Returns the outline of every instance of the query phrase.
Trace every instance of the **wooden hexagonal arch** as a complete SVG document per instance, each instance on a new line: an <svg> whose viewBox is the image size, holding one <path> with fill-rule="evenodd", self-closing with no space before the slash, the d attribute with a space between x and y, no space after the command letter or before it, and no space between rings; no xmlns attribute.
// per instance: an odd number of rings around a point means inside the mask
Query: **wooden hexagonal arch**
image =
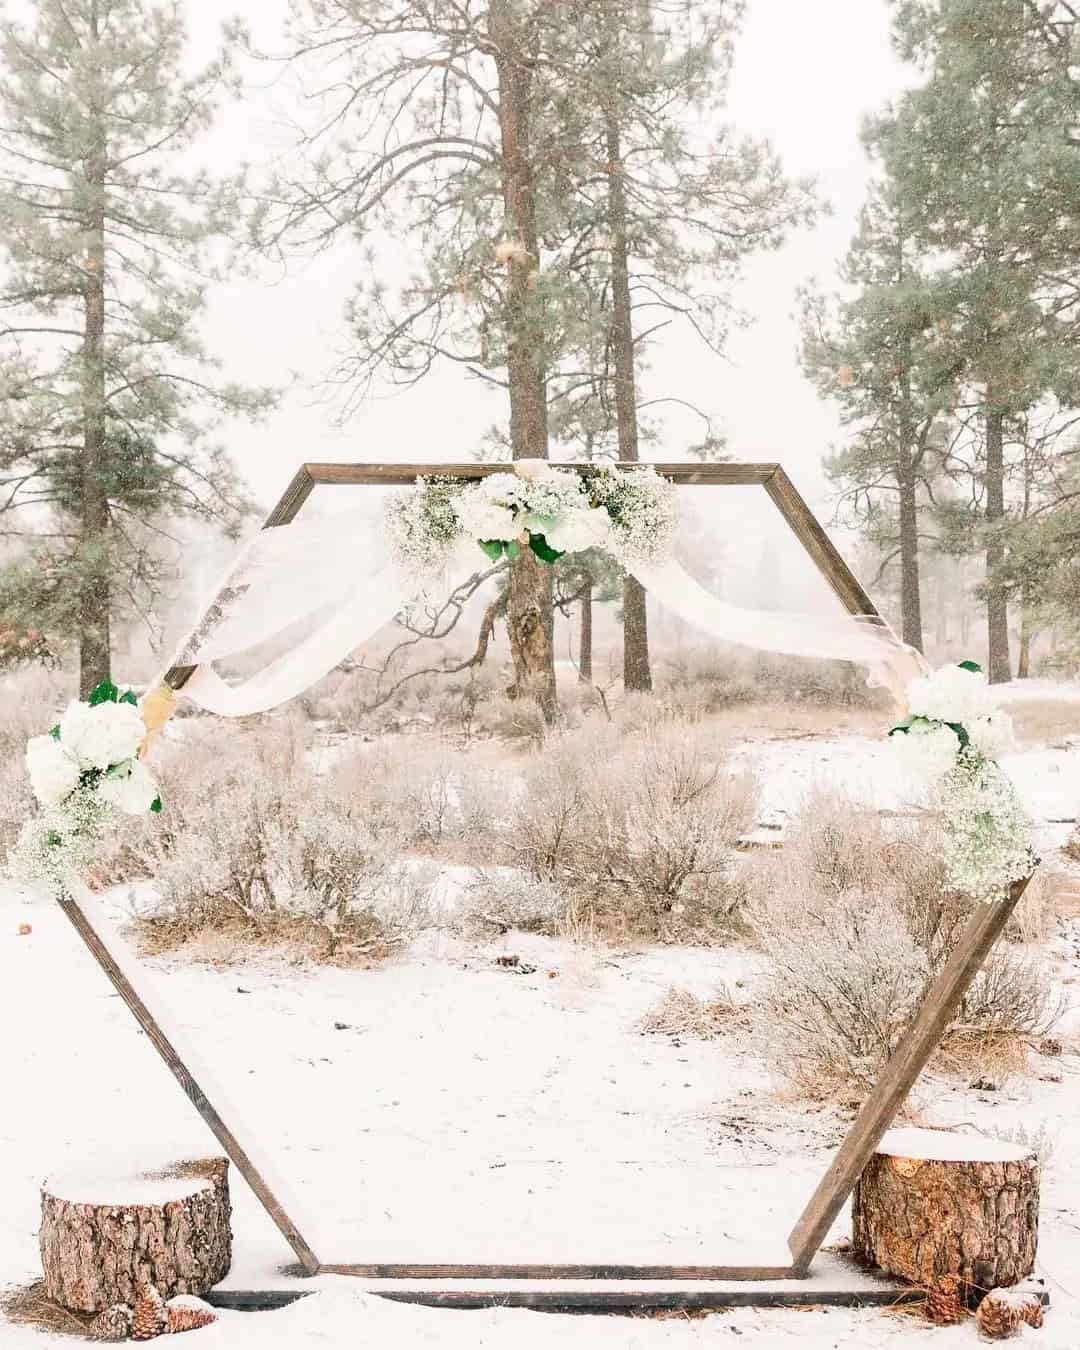
<svg viewBox="0 0 1080 1350"><path fill-rule="evenodd" d="M306 1274L360 1275L386 1296L460 1307L496 1302L518 1306L626 1309L638 1307L702 1307L752 1303L783 1303L875 1300L865 1287L856 1292L808 1286L803 1297L777 1289L776 1281L802 1281L861 1173L928 1060L1028 884L1019 881L1001 903L978 906L893 1055L868 1094L836 1156L794 1225L788 1240L791 1263L777 1266L731 1265L659 1266L650 1265L402 1264L323 1262L314 1252L228 1126L209 1101L77 900L68 895L60 905L174 1076L288 1242ZM656 472L682 486L761 486L850 615L878 616L878 610L778 463L682 463L653 463ZM303 464L265 522L264 529L290 524L316 485L411 486L419 476L475 479L514 468L509 464L349 464L316 462ZM195 667L174 665L165 676L172 689L181 689ZM660 1294L627 1289L626 1281L657 1291L659 1282L677 1282L677 1289ZM587 1292L567 1283L587 1280Z"/></svg>

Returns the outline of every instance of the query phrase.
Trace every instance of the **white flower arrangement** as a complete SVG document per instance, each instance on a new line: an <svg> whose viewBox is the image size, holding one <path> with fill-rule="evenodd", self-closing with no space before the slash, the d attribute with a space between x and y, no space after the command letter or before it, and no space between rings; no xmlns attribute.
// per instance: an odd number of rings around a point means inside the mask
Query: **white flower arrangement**
<svg viewBox="0 0 1080 1350"><path fill-rule="evenodd" d="M602 547L626 565L636 560L658 561L669 555L678 523L676 489L649 466L620 471L612 461L600 462L585 472L557 467L544 460L517 460L513 472L497 472L467 485L454 480L423 479L390 500L384 526L400 564L419 575L441 569L459 541L472 538L492 561L518 556L527 547L541 560L551 564L564 554Z"/></svg>
<svg viewBox="0 0 1080 1350"><path fill-rule="evenodd" d="M995 707L985 675L974 662L944 667L912 683L908 699L910 716L889 734L911 774L925 785L942 817L947 847L947 873L950 889L987 903L1002 900L1013 883L1029 875L1037 861L1032 845L1032 823L1007 775L995 759L1013 747L1012 726L1010 716Z"/></svg>
<svg viewBox="0 0 1080 1350"><path fill-rule="evenodd" d="M444 567L460 535L460 525L453 506L453 498L463 485L460 480L419 478L414 487L394 493L388 499L383 518L383 529L392 553L403 568L421 575L436 573Z"/></svg>
<svg viewBox="0 0 1080 1350"><path fill-rule="evenodd" d="M10 856L8 870L14 880L59 894L68 878L92 862L104 828L115 812L134 815L162 810L156 781L137 755L147 731L132 691L121 695L111 681L104 681L92 691L87 702L73 701L49 733L31 738L26 747L26 762L32 788L42 810L24 826Z"/></svg>
<svg viewBox="0 0 1080 1350"><path fill-rule="evenodd" d="M911 715L942 723L969 726L978 718L990 715L995 709L986 677L974 662L943 666L931 674L913 681L908 690L908 708Z"/></svg>

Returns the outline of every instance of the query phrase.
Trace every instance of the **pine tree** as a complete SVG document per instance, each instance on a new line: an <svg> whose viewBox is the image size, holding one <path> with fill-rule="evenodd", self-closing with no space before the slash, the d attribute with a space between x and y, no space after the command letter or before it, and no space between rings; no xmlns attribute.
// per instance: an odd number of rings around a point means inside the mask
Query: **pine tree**
<svg viewBox="0 0 1080 1350"><path fill-rule="evenodd" d="M185 74L184 31L179 5L153 6L140 0L37 0L32 20L0 22L0 252L5 274L0 290L0 460L5 474L4 510L25 508L32 522L48 512L51 570L60 569L78 642L82 692L109 675L113 613L138 572L138 526L166 512L192 511L232 519L243 502L223 451L204 437L222 413L257 413L268 406L269 395L218 382L195 327L205 299L205 248L236 216L233 192L202 174L181 174L179 160L205 129L230 81L227 51L197 75Z"/></svg>
<svg viewBox="0 0 1080 1350"><path fill-rule="evenodd" d="M841 301L808 288L802 295L802 364L822 395L838 402L845 425L853 430L852 439L826 462L827 473L842 487L859 520L890 558L899 558L902 640L923 650L919 511L926 506L926 489L935 472L934 449L944 415L954 396L955 370L942 358L933 339L937 298L910 223L910 204L894 184L886 180L874 184L840 274L850 293ZM870 127L866 139L872 145L875 132Z"/></svg>
<svg viewBox="0 0 1080 1350"><path fill-rule="evenodd" d="M622 461L638 462L642 437L638 373L650 335L667 324L657 310L688 323L718 355L733 315L730 292L744 257L753 251L778 247L789 229L812 218L812 198L807 184L788 181L768 144L737 136L722 120L740 10L728 5L687 5L679 0L614 0L604 6L582 6L572 21L576 67L562 110L563 136L573 144L576 201L574 251L587 290L599 289L603 331L600 396L612 419L618 456ZM624 585L624 684L628 690L648 690L652 686L645 590L629 576ZM703 143L694 130L702 122L710 127L710 138Z"/></svg>
<svg viewBox="0 0 1080 1350"><path fill-rule="evenodd" d="M346 310L352 350L337 374L355 399L379 381L411 387L441 362L451 362L507 398L509 443L513 459L549 457L548 377L567 322L577 322L563 302L565 275L540 257L555 166L549 144L552 74L562 60L566 7L541 0L496 0L476 15L449 0L294 0L290 35L293 60L308 78L322 118L307 136L302 170L277 182L256 232L261 246L291 249L326 246L344 233L372 242L382 233L408 241L416 260L414 274L404 286L387 287L375 271L360 281ZM511 566L507 622L515 670L513 695L537 699L548 721L557 715L553 652L553 577L527 550Z"/></svg>
<svg viewBox="0 0 1080 1350"><path fill-rule="evenodd" d="M806 195L785 184L768 149L727 138L707 152L695 146L686 124L689 104L726 65L727 13L689 46L664 32L694 12L684 4L621 0L586 6L562 0L498 0L475 14L448 0L295 0L292 47L302 67L320 71L308 81L323 115L305 148L310 169L279 185L259 232L262 242L323 246L346 230L371 241L382 230L409 241L419 260L407 286L389 289L376 277L360 285L348 310L353 351L338 373L356 396L379 380L410 387L441 362L451 362L509 399L509 442L514 458L543 457L573 418L585 419L593 436L612 433L625 458L636 458L640 433L636 370L645 334L633 332L632 311L648 301L680 314L715 342L728 314L727 285L735 261L750 247L777 242L787 224L806 215ZM531 692L555 715L550 576L530 556L512 564L509 623L517 692ZM649 678L643 603L627 611L628 685L646 687Z"/></svg>
<svg viewBox="0 0 1080 1350"><path fill-rule="evenodd" d="M1050 56L1036 11L1022 0L901 0L896 6L895 35L899 53L927 71L924 83L901 98L890 134L881 140L886 167L906 201L917 204L916 232L920 241L939 256L943 319L938 334L945 358L962 369L961 408L976 419L986 569L989 675L994 682L1010 679L1007 556L1008 541L1009 427L1050 393L1072 402L1078 385L1075 328L1080 295L1075 282L1080 220L1080 157L1066 130L1080 122L1080 89L1063 62Z"/></svg>

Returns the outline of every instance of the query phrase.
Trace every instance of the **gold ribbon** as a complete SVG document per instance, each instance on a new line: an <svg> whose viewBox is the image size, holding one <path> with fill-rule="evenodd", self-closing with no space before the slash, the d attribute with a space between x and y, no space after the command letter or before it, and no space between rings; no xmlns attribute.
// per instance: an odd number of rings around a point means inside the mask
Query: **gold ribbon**
<svg viewBox="0 0 1080 1350"><path fill-rule="evenodd" d="M147 731L139 749L139 757L144 759L154 741L173 714L177 705L177 695L166 683L160 683L144 696L139 706L139 711Z"/></svg>

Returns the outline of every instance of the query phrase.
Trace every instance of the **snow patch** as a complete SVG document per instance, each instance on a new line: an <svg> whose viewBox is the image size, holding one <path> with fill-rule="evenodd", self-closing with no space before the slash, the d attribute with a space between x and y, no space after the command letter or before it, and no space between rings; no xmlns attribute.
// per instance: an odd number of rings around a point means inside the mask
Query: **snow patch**
<svg viewBox="0 0 1080 1350"><path fill-rule="evenodd" d="M983 1162L1016 1162L1031 1158L1031 1149L1018 1144L975 1133L967 1134L932 1129L902 1128L887 1132L876 1151L883 1155L932 1161Z"/></svg>
<svg viewBox="0 0 1080 1350"><path fill-rule="evenodd" d="M202 1191L212 1189L212 1182L203 1178L154 1178L133 1176L125 1177L74 1173L48 1178L43 1187L49 1194L73 1204L124 1208L138 1206L160 1206L172 1201L188 1198Z"/></svg>

